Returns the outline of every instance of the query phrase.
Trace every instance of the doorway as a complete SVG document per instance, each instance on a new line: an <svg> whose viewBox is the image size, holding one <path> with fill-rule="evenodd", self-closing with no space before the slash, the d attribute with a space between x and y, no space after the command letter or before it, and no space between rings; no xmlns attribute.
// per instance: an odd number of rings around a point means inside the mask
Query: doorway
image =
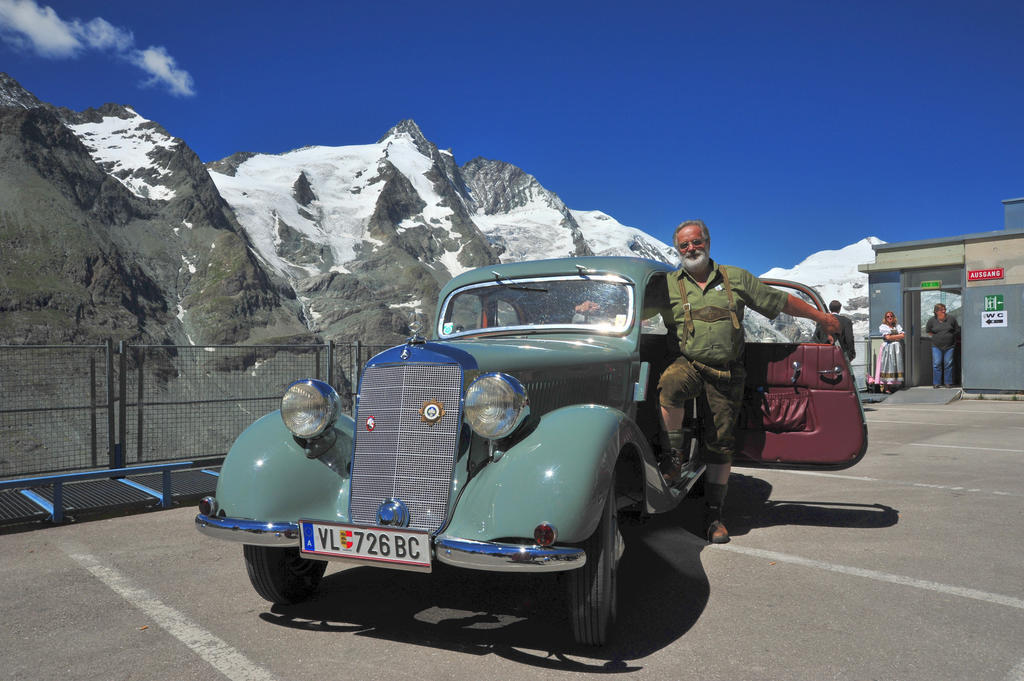
<svg viewBox="0 0 1024 681"><path fill-rule="evenodd" d="M915 289L906 291L905 324L904 330L906 334L905 346L907 353L906 379L909 386L919 386L932 385L932 341L925 330L928 321L933 315L933 307L940 302L946 306L947 315L955 318L962 328L962 296L960 287ZM954 351L953 384L961 384L960 376L961 370L960 363L961 349L959 343Z"/></svg>

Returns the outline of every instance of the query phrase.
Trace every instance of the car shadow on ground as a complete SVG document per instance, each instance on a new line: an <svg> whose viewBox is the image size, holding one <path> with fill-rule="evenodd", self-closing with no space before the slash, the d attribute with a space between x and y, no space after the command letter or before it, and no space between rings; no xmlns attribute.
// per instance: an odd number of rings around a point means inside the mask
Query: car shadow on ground
<svg viewBox="0 0 1024 681"><path fill-rule="evenodd" d="M460 652L469 655L495 655L537 668L594 673L626 673L643 669L630 661L640 660L683 637L701 617L711 588L700 557L707 543L703 538L703 505L701 499L686 499L674 511L641 521L624 520L620 527L627 547L620 565L618 622L609 642L603 647L586 647L573 642L563 575L494 573L457 569L438 564L431 575L366 567L331 569L312 600L291 606L276 605L259 617L270 623L330 635L357 635ZM898 522L897 511L887 506L779 501L770 499L772 485L758 478L733 473L725 519L733 537L747 534L751 529L784 524L841 527L888 527Z"/></svg>
<svg viewBox="0 0 1024 681"><path fill-rule="evenodd" d="M628 662L649 655L683 636L698 620L708 600L709 584L699 556L706 543L695 536L699 529L689 517L695 515L696 502L687 501L673 512L644 521L623 521L621 530L627 547L620 565L618 622L610 641L603 647L580 646L573 641L563 574L527 575L462 570L440 565L431 575L365 567L329 571L313 600L290 606L276 605L259 617L274 624L328 634L353 634L456 651L472 655L496 655L531 666L564 671L619 673L642 669Z"/></svg>
<svg viewBox="0 0 1024 681"><path fill-rule="evenodd" d="M890 506L879 504L858 504L842 502L832 502L781 500L771 498L772 484L753 476L734 473L730 477L728 495L724 509L724 520L732 537L742 536L757 528L785 525L845 528L884 528L896 525L899 520L898 511Z"/></svg>

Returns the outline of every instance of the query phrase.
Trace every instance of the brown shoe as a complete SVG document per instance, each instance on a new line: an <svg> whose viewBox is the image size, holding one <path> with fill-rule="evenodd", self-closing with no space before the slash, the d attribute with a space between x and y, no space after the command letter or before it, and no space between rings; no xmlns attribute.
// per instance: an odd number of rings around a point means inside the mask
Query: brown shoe
<svg viewBox="0 0 1024 681"><path fill-rule="evenodd" d="M671 449L667 455L660 461L660 468L664 481L670 486L677 484L682 478L683 471L686 466L688 459L681 450L675 449Z"/></svg>
<svg viewBox="0 0 1024 681"><path fill-rule="evenodd" d="M714 544L723 544L730 541L728 530L720 520L715 520L709 526L707 532L708 541Z"/></svg>

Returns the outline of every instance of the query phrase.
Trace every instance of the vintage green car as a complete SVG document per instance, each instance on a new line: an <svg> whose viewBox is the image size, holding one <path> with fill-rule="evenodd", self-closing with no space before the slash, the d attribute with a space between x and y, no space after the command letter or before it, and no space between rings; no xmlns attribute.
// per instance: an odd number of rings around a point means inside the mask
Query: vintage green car
<svg viewBox="0 0 1024 681"><path fill-rule="evenodd" d="M657 377L678 351L657 311L665 299L667 264L642 259L587 257L506 264L473 270L452 279L442 290L430 342L419 335L370 359L361 374L354 419L340 412L338 394L326 383L310 379L295 382L282 397L281 409L259 419L238 437L223 463L215 496L203 500L195 523L203 534L241 542L252 587L271 603L292 603L306 598L318 587L328 559L427 572L439 563L474 570L564 572L574 636L579 643L604 644L616 618L616 567L625 547L617 525L621 514L650 515L674 509L700 478L700 399L693 402L691 461L681 481L669 487L659 469ZM749 309L745 315L748 382L739 438L741 465L838 469L856 464L867 448L867 430L848 362L838 346L811 343L812 325L786 315L770 322ZM825 309L814 290L788 282L771 282Z"/></svg>

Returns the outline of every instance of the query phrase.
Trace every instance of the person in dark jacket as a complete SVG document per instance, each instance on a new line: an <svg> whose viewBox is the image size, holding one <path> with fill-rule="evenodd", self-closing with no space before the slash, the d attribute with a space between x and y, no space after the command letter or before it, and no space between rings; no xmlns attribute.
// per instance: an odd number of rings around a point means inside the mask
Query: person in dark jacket
<svg viewBox="0 0 1024 681"><path fill-rule="evenodd" d="M829 310L839 321L840 329L835 339L839 344L847 358L852 361L856 357L856 353L852 322L849 318L844 315L839 314L841 310L841 303L837 300L832 300L829 304ZM821 343L828 343L833 342L829 334L824 331L820 325L815 328L814 341Z"/></svg>
<svg viewBox="0 0 1024 681"><path fill-rule="evenodd" d="M953 387L952 372L954 347L960 332L960 328L956 319L947 315L946 306L939 302L933 309L934 316L926 323L926 330L932 341L933 388Z"/></svg>

